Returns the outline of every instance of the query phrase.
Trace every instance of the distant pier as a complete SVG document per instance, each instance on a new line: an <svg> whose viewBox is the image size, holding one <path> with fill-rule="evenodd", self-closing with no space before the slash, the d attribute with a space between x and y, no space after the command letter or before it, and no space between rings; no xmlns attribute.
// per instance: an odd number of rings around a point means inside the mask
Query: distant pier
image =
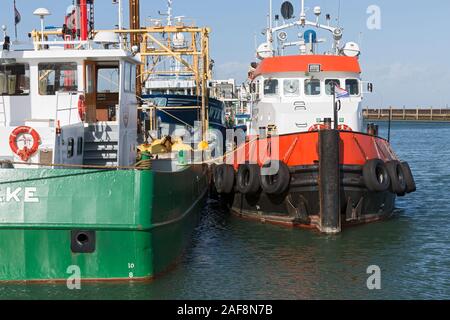
<svg viewBox="0 0 450 320"><path fill-rule="evenodd" d="M387 121L391 118L391 121L418 121L441 122L450 122L450 109L448 108L438 109L440 108L417 108L413 109L409 108L398 108L393 107L389 108L366 108L363 112L363 116L365 120L376 121Z"/></svg>

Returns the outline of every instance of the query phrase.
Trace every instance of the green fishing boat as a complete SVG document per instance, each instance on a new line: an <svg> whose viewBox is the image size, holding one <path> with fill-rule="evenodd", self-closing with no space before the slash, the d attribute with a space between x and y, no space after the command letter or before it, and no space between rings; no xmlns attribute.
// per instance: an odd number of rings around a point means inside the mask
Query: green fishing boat
<svg viewBox="0 0 450 320"><path fill-rule="evenodd" d="M9 37L5 37L0 59L0 281L62 281L77 273L82 280L136 280L149 279L169 269L189 244L207 194L208 186L207 165L184 158L186 151L180 153L170 150L157 154L147 154L143 160L138 150L145 137L141 128L140 111L136 92L140 85L136 80L142 61L138 51L119 33L90 31L85 4L68 11L68 20L74 15L81 14L81 32L72 32L70 25L54 32L32 31L33 47L29 50L12 50ZM43 19L49 12L41 8L34 12ZM196 158L202 159L202 152L192 152ZM55 35L59 38L50 41L49 37ZM184 146L184 150L190 150L190 146Z"/></svg>

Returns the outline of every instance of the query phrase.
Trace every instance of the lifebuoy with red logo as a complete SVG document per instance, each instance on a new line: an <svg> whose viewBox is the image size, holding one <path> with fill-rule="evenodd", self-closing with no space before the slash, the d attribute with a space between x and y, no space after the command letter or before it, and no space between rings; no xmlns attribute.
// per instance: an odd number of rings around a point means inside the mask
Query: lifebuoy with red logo
<svg viewBox="0 0 450 320"><path fill-rule="evenodd" d="M28 161L30 157L36 153L38 149L41 140L39 135L37 131L31 127L25 126L21 126L14 129L9 138L9 144L12 151L21 158L22 161ZM33 144L31 148L24 146L23 149L19 149L17 142L18 136L25 134L30 134L33 140Z"/></svg>
<svg viewBox="0 0 450 320"><path fill-rule="evenodd" d="M83 121L85 120L86 112L86 108L85 97L84 95L80 95L79 97L78 104L78 113L81 120Z"/></svg>
<svg viewBox="0 0 450 320"><path fill-rule="evenodd" d="M326 125L322 124L314 124L316 125L311 126L308 131L310 132L319 131L325 130L327 127Z"/></svg>
<svg viewBox="0 0 450 320"><path fill-rule="evenodd" d="M339 131L351 131L349 132L353 131L353 129L347 125L343 124L344 125L339 125L338 127Z"/></svg>

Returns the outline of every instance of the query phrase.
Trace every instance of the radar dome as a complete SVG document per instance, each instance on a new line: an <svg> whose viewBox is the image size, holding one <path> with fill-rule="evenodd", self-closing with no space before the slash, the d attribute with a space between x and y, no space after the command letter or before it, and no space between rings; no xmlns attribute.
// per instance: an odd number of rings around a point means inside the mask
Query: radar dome
<svg viewBox="0 0 450 320"><path fill-rule="evenodd" d="M359 56L361 52L358 44L354 42L349 42L347 43L346 43L342 51L343 51L344 55L350 57L355 57Z"/></svg>

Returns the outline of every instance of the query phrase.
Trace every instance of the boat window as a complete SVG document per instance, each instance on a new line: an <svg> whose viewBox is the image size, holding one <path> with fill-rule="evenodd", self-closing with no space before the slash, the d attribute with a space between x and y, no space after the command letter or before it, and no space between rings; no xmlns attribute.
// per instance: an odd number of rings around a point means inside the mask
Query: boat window
<svg viewBox="0 0 450 320"><path fill-rule="evenodd" d="M97 93L119 93L119 67L98 67L97 72Z"/></svg>
<svg viewBox="0 0 450 320"><path fill-rule="evenodd" d="M326 94L328 95L332 95L332 86L334 83L335 87L336 85L340 87L341 85L340 80L336 79L327 79L325 80L325 84Z"/></svg>
<svg viewBox="0 0 450 320"><path fill-rule="evenodd" d="M77 63L50 63L46 64L38 64L39 74L39 95L54 95L58 92L69 92L78 91L77 68Z"/></svg>
<svg viewBox="0 0 450 320"><path fill-rule="evenodd" d="M166 107L167 105L167 98L161 97L154 97L156 98L152 98L151 100L155 106L160 107Z"/></svg>
<svg viewBox="0 0 450 320"><path fill-rule="evenodd" d="M274 79L269 79L264 81L264 95L274 95L278 94L278 80Z"/></svg>
<svg viewBox="0 0 450 320"><path fill-rule="evenodd" d="M314 79L310 80L305 80L305 94L308 95L320 95L321 93L321 84L320 80Z"/></svg>
<svg viewBox="0 0 450 320"><path fill-rule="evenodd" d="M288 79L284 80L284 95L287 96L296 96L300 95L300 81L296 79Z"/></svg>
<svg viewBox="0 0 450 320"><path fill-rule="evenodd" d="M125 80L124 78L125 84L125 91L128 92L133 92L133 94L136 90L136 83L137 79L136 72L137 74L136 66L130 63L126 62L124 66L125 70Z"/></svg>
<svg viewBox="0 0 450 320"><path fill-rule="evenodd" d="M356 79L347 79L346 82L346 91L348 91L350 95L355 96L359 95L359 81Z"/></svg>
<svg viewBox="0 0 450 320"><path fill-rule="evenodd" d="M15 63L7 64L3 64L0 60L0 95L11 96L29 95L30 89L30 80L29 65L25 64L19 64Z"/></svg>
<svg viewBox="0 0 450 320"><path fill-rule="evenodd" d="M131 65L131 92L135 93L136 91L137 72L137 67L135 65Z"/></svg>

